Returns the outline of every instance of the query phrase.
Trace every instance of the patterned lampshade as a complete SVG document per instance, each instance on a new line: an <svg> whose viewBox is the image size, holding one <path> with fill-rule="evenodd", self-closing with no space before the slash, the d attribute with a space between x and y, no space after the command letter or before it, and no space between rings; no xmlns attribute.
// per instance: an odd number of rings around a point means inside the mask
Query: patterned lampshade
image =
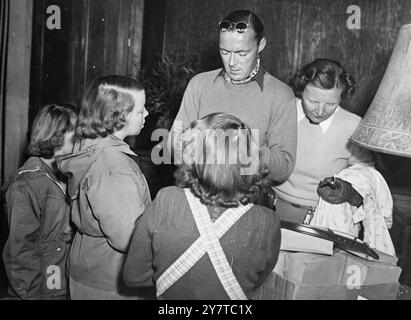
<svg viewBox="0 0 411 320"><path fill-rule="evenodd" d="M352 137L352 141L366 148L379 152L391 154L400 156L411 157L411 24L406 24L401 26L395 46L389 63L383 79L371 104L368 110Z"/></svg>

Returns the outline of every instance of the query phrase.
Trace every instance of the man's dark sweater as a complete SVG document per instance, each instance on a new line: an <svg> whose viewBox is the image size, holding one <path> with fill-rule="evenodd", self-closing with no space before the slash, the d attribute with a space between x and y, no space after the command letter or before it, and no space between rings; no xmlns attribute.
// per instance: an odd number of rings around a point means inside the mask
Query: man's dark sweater
<svg viewBox="0 0 411 320"><path fill-rule="evenodd" d="M154 284L162 273L184 253L200 235L196 225L183 189L176 187L168 187L161 190L154 201L146 210L137 222L125 263L123 273L124 282L129 286L150 286ZM264 282L274 267L278 257L280 245L280 221L275 212L261 206L255 205L237 221L237 222L220 240L223 250L232 269L244 292L249 296ZM205 254L189 271L163 294L159 299L218 299L225 300L229 298L221 284L207 254Z"/></svg>

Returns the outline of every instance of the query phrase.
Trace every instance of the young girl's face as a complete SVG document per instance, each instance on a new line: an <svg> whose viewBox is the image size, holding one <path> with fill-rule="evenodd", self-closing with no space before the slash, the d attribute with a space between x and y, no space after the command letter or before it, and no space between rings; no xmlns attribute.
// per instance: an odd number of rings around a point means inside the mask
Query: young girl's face
<svg viewBox="0 0 411 320"><path fill-rule="evenodd" d="M74 142L74 131L69 131L65 133L64 138L64 142L63 146L59 149L55 151L55 156L62 155L70 154L73 152Z"/></svg>
<svg viewBox="0 0 411 320"><path fill-rule="evenodd" d="M126 136L138 135L142 129L144 125L144 120L148 113L144 106L146 101L145 92L143 91L133 91L133 95L135 102L134 108L131 112L127 114L126 119L126 123L124 129Z"/></svg>

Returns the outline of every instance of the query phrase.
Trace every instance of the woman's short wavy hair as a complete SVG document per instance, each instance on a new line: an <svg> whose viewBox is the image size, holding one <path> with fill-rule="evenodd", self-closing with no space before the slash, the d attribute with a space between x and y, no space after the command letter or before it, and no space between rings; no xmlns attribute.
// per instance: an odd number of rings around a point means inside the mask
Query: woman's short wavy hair
<svg viewBox="0 0 411 320"><path fill-rule="evenodd" d="M316 59L316 60L308 64L298 71L291 80L290 83L295 95L300 99L305 88L310 83L320 88L328 89L337 88L342 88L341 98L344 99L348 98L355 92L356 86L354 78L347 72L344 69L339 62L327 59Z"/></svg>
<svg viewBox="0 0 411 320"><path fill-rule="evenodd" d="M109 75L95 79L89 86L83 98L79 114L79 119L76 130L76 136L80 139L88 138L93 139L100 137L105 137L123 128L125 124L127 114L133 110L135 103L133 92L144 90L144 86L137 80L121 76L113 75Z"/></svg>
<svg viewBox="0 0 411 320"><path fill-rule="evenodd" d="M53 104L45 106L41 109L35 118L33 123L31 137L27 152L31 156L36 156L48 159L52 158L55 154L55 152L62 148L64 144L65 136L66 132L74 132L77 119L77 111L75 107L71 105L60 105Z"/></svg>
<svg viewBox="0 0 411 320"><path fill-rule="evenodd" d="M258 143L253 137L250 128L234 116L224 113L214 113L195 121L191 125L183 134L185 136L183 144L183 164L177 168L175 175L177 187L190 188L193 194L199 198L203 204L226 207L237 207L240 203L244 205L252 202L256 202L262 192L269 187L269 183L266 179L269 173L269 169L259 161ZM243 169L250 165L250 161L254 151L257 156L257 164L252 172L244 173Z"/></svg>

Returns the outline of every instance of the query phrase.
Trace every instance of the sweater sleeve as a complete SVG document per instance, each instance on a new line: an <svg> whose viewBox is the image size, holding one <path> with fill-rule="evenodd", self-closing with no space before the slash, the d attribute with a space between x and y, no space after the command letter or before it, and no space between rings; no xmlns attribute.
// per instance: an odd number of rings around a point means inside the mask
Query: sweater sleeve
<svg viewBox="0 0 411 320"><path fill-rule="evenodd" d="M357 164L362 164L370 166L374 166L373 165L372 153L368 150L349 141L348 145L348 149L350 153L350 155L348 159L348 166L351 166Z"/></svg>
<svg viewBox="0 0 411 320"><path fill-rule="evenodd" d="M152 236L154 228L154 214L157 201L155 199L147 208L140 219L136 223L134 232L132 236L129 249L125 261L123 269L123 279L125 284L130 287L139 287L152 286L154 285L153 278L154 270L153 265Z"/></svg>
<svg viewBox="0 0 411 320"><path fill-rule="evenodd" d="M35 244L36 233L40 227L40 214L41 210L35 192L28 183L16 182L10 186L6 194L7 210L10 231L8 239L3 252L3 258L10 285L16 294L22 299L34 298L39 296L39 292L36 292L40 286L38 284L41 280L41 260L38 249Z"/></svg>
<svg viewBox="0 0 411 320"><path fill-rule="evenodd" d="M269 178L278 183L285 181L291 173L295 165L297 142L297 122L296 101L290 89L290 94L278 104L278 108L274 108L267 134L267 146L262 148L262 161L267 164L271 171Z"/></svg>
<svg viewBox="0 0 411 320"><path fill-rule="evenodd" d="M345 116L344 121L340 121L342 126L340 130L345 130L347 135L347 140L346 149L348 153L347 165L348 167L353 165L360 164L370 166L374 165L371 151L368 150L353 142L349 139L355 131L359 125L361 120L361 117L343 109L338 113Z"/></svg>
<svg viewBox="0 0 411 320"><path fill-rule="evenodd" d="M199 96L198 82L195 77L191 79L185 91L180 107L179 111L176 117L172 127L171 131L174 131L178 132L187 128L191 123L193 121L198 119L199 109Z"/></svg>
<svg viewBox="0 0 411 320"><path fill-rule="evenodd" d="M166 151L172 155L174 158L176 154L181 154L181 146L177 143L178 139L178 135L187 128L188 128L191 122L198 119L199 111L199 98L198 87L196 77L191 79L184 93L183 97L178 114L177 115L170 130L170 134L168 135L167 146Z"/></svg>

